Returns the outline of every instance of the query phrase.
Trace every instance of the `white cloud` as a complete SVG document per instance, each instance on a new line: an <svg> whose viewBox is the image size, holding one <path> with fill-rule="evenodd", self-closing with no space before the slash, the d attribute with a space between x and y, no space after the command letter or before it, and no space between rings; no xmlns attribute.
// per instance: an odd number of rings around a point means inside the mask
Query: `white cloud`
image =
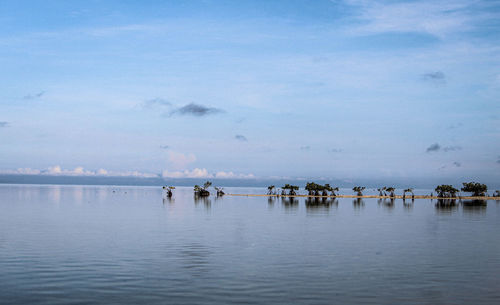
<svg viewBox="0 0 500 305"><path fill-rule="evenodd" d="M35 175L40 174L40 170L36 169L26 168L18 168L17 170L12 172L13 173L22 174L31 175Z"/></svg>
<svg viewBox="0 0 500 305"><path fill-rule="evenodd" d="M49 167L46 171L47 173L51 175L57 175L62 173L62 170L60 166L56 165L57 166Z"/></svg>
<svg viewBox="0 0 500 305"><path fill-rule="evenodd" d="M213 175L209 174L207 170L204 168L202 169L196 168L192 170L176 171L172 171L164 170L162 174L163 178L213 178Z"/></svg>
<svg viewBox="0 0 500 305"><path fill-rule="evenodd" d="M215 177L220 178L234 178L234 176L235 176L233 172L226 172L220 171L215 174Z"/></svg>
<svg viewBox="0 0 500 305"><path fill-rule="evenodd" d="M154 32L153 31L159 32L167 29L163 26L151 24L130 24L128 25L118 26L102 27L98 28L82 29L80 33L87 34L92 36L101 37L106 37L125 34L136 33Z"/></svg>
<svg viewBox="0 0 500 305"><path fill-rule="evenodd" d="M60 165L55 165L43 170L27 168L19 168L16 170L0 170L0 174L34 175L61 176L97 176L120 177L136 177L149 178L156 177L160 176L157 174L138 172L140 171L131 171L121 172L109 171L105 169L100 169L96 171L86 170L83 167L79 166L73 169L62 169Z"/></svg>
<svg viewBox="0 0 500 305"><path fill-rule="evenodd" d="M180 152L169 151L168 155L168 159L171 164L174 168L175 169L181 169L186 167L187 165L196 161L196 157L193 153L188 154L178 153Z"/></svg>
<svg viewBox="0 0 500 305"><path fill-rule="evenodd" d="M104 169L102 169L102 168L98 170L96 174L99 175L107 175L108 173L108 171Z"/></svg>
<svg viewBox="0 0 500 305"><path fill-rule="evenodd" d="M254 178L256 177L252 174L235 174L232 172L228 172L220 171L215 174L216 179L217 178Z"/></svg>
<svg viewBox="0 0 500 305"><path fill-rule="evenodd" d="M57 166L50 167L46 170L40 172L43 174L52 175L62 175L87 176L91 176L96 175L96 173L92 171L85 170L83 167L79 166L73 169L74 170L66 169L62 169L59 165L55 165Z"/></svg>
<svg viewBox="0 0 500 305"><path fill-rule="evenodd" d="M150 178L159 177L159 174L145 173L137 171L128 171L126 172L110 172L105 176L124 177L131 177Z"/></svg>
<svg viewBox="0 0 500 305"><path fill-rule="evenodd" d="M237 179L251 179L256 177L252 174L236 174L232 172L228 172L220 171L215 174L211 174L205 168L201 169L200 168L196 168L192 170L176 171L172 171L164 170L161 177L168 178L211 178L230 179L228 178Z"/></svg>
<svg viewBox="0 0 500 305"><path fill-rule="evenodd" d="M80 174L80 175L84 174L84 170L83 167L77 167L72 171L76 174Z"/></svg>
<svg viewBox="0 0 500 305"><path fill-rule="evenodd" d="M135 177L148 178L161 177L158 174L135 171L111 171L101 168L95 171L85 169L81 166L76 167L73 169L65 169L58 165L55 165L42 170L27 168L19 168L15 170L0 170L0 174L32 175L61 176L89 176L112 177ZM164 178L208 178L231 179L252 179L256 177L252 174L236 174L230 171L230 172L219 171L214 174L210 173L206 168L195 168L191 170L173 170L175 171L164 170L161 175Z"/></svg>

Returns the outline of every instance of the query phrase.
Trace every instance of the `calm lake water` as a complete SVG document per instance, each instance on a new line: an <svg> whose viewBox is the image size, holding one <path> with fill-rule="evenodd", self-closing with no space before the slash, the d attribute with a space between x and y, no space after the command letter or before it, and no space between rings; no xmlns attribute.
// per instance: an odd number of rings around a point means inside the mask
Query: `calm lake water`
<svg viewBox="0 0 500 305"><path fill-rule="evenodd" d="M457 205L440 207L430 200L394 201L340 199L328 202L307 202L303 197L292 200L269 200L265 197L225 197L194 201L191 188L176 188L173 200L164 200L161 188L141 187L0 185L0 304L76 304L89 303L112 304L448 304L500 304L500 203L494 200L480 206ZM227 188L226 192L262 193L265 189L247 189Z"/></svg>

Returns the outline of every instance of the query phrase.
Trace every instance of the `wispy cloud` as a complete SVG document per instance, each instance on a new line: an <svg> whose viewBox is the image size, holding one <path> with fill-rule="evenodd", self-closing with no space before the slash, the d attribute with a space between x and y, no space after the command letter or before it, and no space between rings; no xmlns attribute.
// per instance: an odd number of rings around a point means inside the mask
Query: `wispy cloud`
<svg viewBox="0 0 500 305"><path fill-rule="evenodd" d="M462 149L462 147L460 146L454 145L456 146L448 146L442 147L437 143L435 143L431 145L426 149L427 154L428 153L433 152L437 152L442 150L444 152L457 151Z"/></svg>
<svg viewBox="0 0 500 305"><path fill-rule="evenodd" d="M153 98L155 99L150 99L143 102L139 105L144 109L157 109L163 112L163 116L171 116L175 115L182 116L188 116L201 117L226 112L219 108L207 106L199 104L194 103L190 103L183 106L177 106L173 104L169 101L163 98Z"/></svg>
<svg viewBox="0 0 500 305"><path fill-rule="evenodd" d="M469 30L472 26L473 17L467 13L467 8L476 1L471 0L453 1L437 1L432 0L404 2L386 2L367 0L348 0L347 3L359 9L359 13L357 17L362 23L358 26L354 27L350 32L362 34L393 32L407 33L411 32L424 33L439 37L443 37L448 34L453 32Z"/></svg>
<svg viewBox="0 0 500 305"><path fill-rule="evenodd" d="M463 123L459 122L460 123L450 125L449 127L448 125L448 129L455 129L459 128L463 126Z"/></svg>
<svg viewBox="0 0 500 305"><path fill-rule="evenodd" d="M29 100L41 98L45 93L45 91L41 91L39 92L34 94L30 94L23 96L24 101L25 100Z"/></svg>
<svg viewBox="0 0 500 305"><path fill-rule="evenodd" d="M433 143L435 144L430 145L426 150L427 153L432 152L436 152L440 150L441 148L441 146L437 143Z"/></svg>
<svg viewBox="0 0 500 305"><path fill-rule="evenodd" d="M342 149L336 148L331 148L333 149L328 149L328 152L333 153L338 153L342 152Z"/></svg>
<svg viewBox="0 0 500 305"><path fill-rule="evenodd" d="M193 153L185 154L173 151L169 151L168 154L168 160L172 166L176 169L182 169L186 167L188 165L196 161L196 157Z"/></svg>
<svg viewBox="0 0 500 305"><path fill-rule="evenodd" d="M444 73L440 71L435 71L437 72L431 72L423 74L422 76L424 79L433 80L441 80L445 79L445 75Z"/></svg>
<svg viewBox="0 0 500 305"><path fill-rule="evenodd" d="M99 37L109 37L119 35L141 34L148 33L164 33L170 29L166 24L152 23L145 24L133 24L114 26L110 26L100 27L81 29L79 33Z"/></svg>
<svg viewBox="0 0 500 305"><path fill-rule="evenodd" d="M312 59L313 62L316 63L324 63L329 61L328 57L324 56L314 56Z"/></svg>
<svg viewBox="0 0 500 305"><path fill-rule="evenodd" d="M172 104L168 101L162 98L153 98L155 99L150 99L143 102L142 105L145 108L164 107L170 107Z"/></svg>
<svg viewBox="0 0 500 305"><path fill-rule="evenodd" d="M4 127L8 127L9 125L9 123L5 121L0 121L0 128Z"/></svg>
<svg viewBox="0 0 500 305"><path fill-rule="evenodd" d="M434 72L430 72L422 74L422 76L421 76L424 81L429 82L435 84L441 84L441 85L446 83L446 77L444 73L440 71L436 71Z"/></svg>
<svg viewBox="0 0 500 305"><path fill-rule="evenodd" d="M443 148L443 150L444 152L455 151L461 150L463 148L460 146L447 146Z"/></svg>
<svg viewBox="0 0 500 305"><path fill-rule="evenodd" d="M191 103L184 106L177 108L170 112L170 115L188 115L197 117L201 117L214 114L222 113L225 111L223 110L218 108L201 105L199 104Z"/></svg>
<svg viewBox="0 0 500 305"><path fill-rule="evenodd" d="M241 141L245 142L248 141L246 137L243 135L235 135L235 139Z"/></svg>

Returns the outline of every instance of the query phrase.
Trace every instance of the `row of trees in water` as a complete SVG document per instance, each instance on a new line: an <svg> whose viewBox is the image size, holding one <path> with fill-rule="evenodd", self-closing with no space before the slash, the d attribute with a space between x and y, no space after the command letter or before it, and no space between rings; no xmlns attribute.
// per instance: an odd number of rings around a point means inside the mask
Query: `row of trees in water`
<svg viewBox="0 0 500 305"><path fill-rule="evenodd" d="M468 192L472 193L472 196L478 196L476 197L486 196L488 190L487 185L475 182L469 182L467 183L463 183L463 187L460 190L464 192ZM459 191L459 190L455 188L451 185L440 185L434 189L437 192L439 197L450 198L454 198ZM495 197L500 197L500 191L497 189L493 195Z"/></svg>
<svg viewBox="0 0 500 305"><path fill-rule="evenodd" d="M329 196L336 197L340 187L333 187L328 184L321 185L314 182L307 182L304 188L310 196ZM466 182L461 189L462 192L472 193L472 196L480 197L488 195L488 187L484 184L473 182ZM281 191L273 185L267 187L268 191L267 195L282 195L295 196L299 190L299 186L289 184L285 184L281 189ZM439 198L455 198L459 190L451 185L439 185L434 190ZM202 186L196 185L194 187L194 195L202 197L211 195L208 189L212 186L212 182L206 181ZM390 198L395 198L395 194L396 188L392 187L382 187L377 189L379 196L386 196ZM363 196L363 191L367 188L363 186L356 186L351 189L359 196ZM403 190L402 198L405 199L407 194L411 195L411 198L414 199L415 195L412 188L407 188ZM172 197L172 191L176 188L172 186L163 186L163 188L167 193L167 197ZM225 194L222 187L214 187L217 196L222 196ZM500 197L500 191L496 190L493 195L493 197Z"/></svg>
<svg viewBox="0 0 500 305"><path fill-rule="evenodd" d="M312 182L307 182L304 188L308 193L308 195L315 196L336 196L339 189L338 187L333 187L328 184L323 185ZM488 187L484 184L473 182L466 182L461 189L462 192L470 193L474 196L479 197L488 195L487 193ZM454 198L459 191L451 185L440 185L435 188L435 191L438 195L438 197L447 198ZM286 184L281 189L281 195L295 196L300 187L294 185ZM377 189L379 196L386 196L392 198L396 196L395 194L396 188L392 187L382 187ZM359 196L363 196L363 191L367 188L363 186L356 186L351 189ZM268 195L279 195L279 190L273 185L268 186ZM403 190L402 198L405 199L407 194L414 198L415 195L412 188L407 188ZM500 191L496 190L493 195L495 197L500 197Z"/></svg>
<svg viewBox="0 0 500 305"><path fill-rule="evenodd" d="M195 196L204 197L209 196L210 194L209 188L212 186L212 182L208 181L206 181L202 186L196 185L194 187L194 192ZM172 194L173 196L172 190L176 188L172 186L163 186L163 189L167 191L166 196L168 197L172 197ZM225 194L222 187L218 187L214 186L214 188L216 191L216 195L219 197L224 195Z"/></svg>
<svg viewBox="0 0 500 305"><path fill-rule="evenodd" d="M209 187L212 186L212 182L208 181L207 181L202 185L204 186L195 185L194 188L194 192L195 196L205 197L210 195L210 193L208 190ZM214 186L214 188L216 191L216 195L219 197L224 195L225 194L222 187L218 187Z"/></svg>

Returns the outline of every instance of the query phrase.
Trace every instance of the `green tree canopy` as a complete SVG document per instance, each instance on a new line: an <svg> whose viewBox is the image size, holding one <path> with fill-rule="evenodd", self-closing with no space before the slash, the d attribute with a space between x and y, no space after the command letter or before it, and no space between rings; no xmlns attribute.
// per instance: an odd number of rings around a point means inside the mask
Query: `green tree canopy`
<svg viewBox="0 0 500 305"><path fill-rule="evenodd" d="M275 186L273 185L271 185L267 187L268 191L268 195L272 195L275 189Z"/></svg>
<svg viewBox="0 0 500 305"><path fill-rule="evenodd" d="M385 189L388 193L389 192L391 197L394 197L395 188L393 187L385 187Z"/></svg>
<svg viewBox="0 0 500 305"><path fill-rule="evenodd" d="M440 185L435 188L435 191L438 193L439 197L455 197L456 194L459 190L455 188L451 185Z"/></svg>
<svg viewBox="0 0 500 305"><path fill-rule="evenodd" d="M281 188L284 190L289 190L289 195L296 195L295 191L300 189L299 188L299 187L294 185L286 184L284 184L286 185Z"/></svg>
<svg viewBox="0 0 500 305"><path fill-rule="evenodd" d="M284 184L286 185L282 187L282 189L295 190L299 190L299 186L292 185L288 184Z"/></svg>
<svg viewBox="0 0 500 305"><path fill-rule="evenodd" d="M203 190L204 188L205 190L211 186L212 184L212 182L208 181L206 181L203 186Z"/></svg>
<svg viewBox="0 0 500 305"><path fill-rule="evenodd" d="M357 192L358 197L359 196L360 196L364 195L362 193L365 188L366 187L356 186L351 189L356 192Z"/></svg>
<svg viewBox="0 0 500 305"><path fill-rule="evenodd" d="M473 196L485 196L485 194L487 191L487 186L484 184L479 183L475 182L469 182L467 183L463 183L463 187L460 189L464 192L469 192L473 193Z"/></svg>
<svg viewBox="0 0 500 305"><path fill-rule="evenodd" d="M195 195L200 196L209 196L210 194L210 192L206 189L211 186L212 183L208 181L203 185L203 187L198 186L200 185L195 185L194 188Z"/></svg>
<svg viewBox="0 0 500 305"><path fill-rule="evenodd" d="M319 195L319 192L323 190L324 188L324 186L313 182L308 182L307 184L306 182L305 190L308 191L309 195L311 195L316 194L314 195Z"/></svg>

